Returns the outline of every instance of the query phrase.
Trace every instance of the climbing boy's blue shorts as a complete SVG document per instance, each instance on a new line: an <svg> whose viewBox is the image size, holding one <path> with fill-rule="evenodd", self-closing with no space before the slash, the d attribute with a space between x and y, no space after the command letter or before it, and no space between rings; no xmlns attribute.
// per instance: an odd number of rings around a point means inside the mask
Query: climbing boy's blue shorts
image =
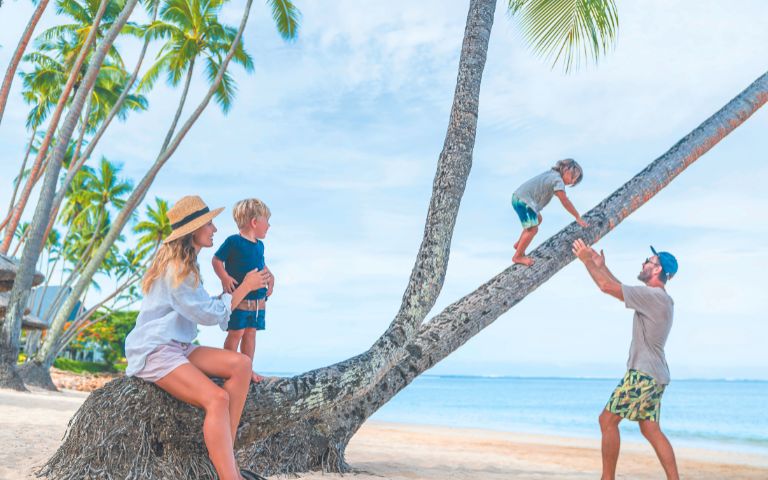
<svg viewBox="0 0 768 480"><path fill-rule="evenodd" d="M512 199L512 206L521 221L523 228L530 228L539 225L538 214L525 203L513 194Z"/></svg>
<svg viewBox="0 0 768 480"><path fill-rule="evenodd" d="M228 325L227 330L241 330L247 328L254 328L257 330L265 330L265 310L252 311L236 309L232 311Z"/></svg>

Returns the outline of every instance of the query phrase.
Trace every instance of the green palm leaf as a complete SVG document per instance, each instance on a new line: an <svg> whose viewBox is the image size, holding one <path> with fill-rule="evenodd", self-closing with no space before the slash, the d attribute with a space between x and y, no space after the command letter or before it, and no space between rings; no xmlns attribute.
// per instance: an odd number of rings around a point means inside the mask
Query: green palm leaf
<svg viewBox="0 0 768 480"><path fill-rule="evenodd" d="M290 0L268 0L268 4L271 6L273 19L279 33L284 40L288 41L292 41L296 39L298 35L299 22L301 15L299 11Z"/></svg>
<svg viewBox="0 0 768 480"><path fill-rule="evenodd" d="M509 0L509 11L513 18L517 20L525 39L536 53L551 60L553 67L561 61L566 72L572 71L590 58L595 62L604 54L615 45L618 26L618 15L614 0Z"/></svg>

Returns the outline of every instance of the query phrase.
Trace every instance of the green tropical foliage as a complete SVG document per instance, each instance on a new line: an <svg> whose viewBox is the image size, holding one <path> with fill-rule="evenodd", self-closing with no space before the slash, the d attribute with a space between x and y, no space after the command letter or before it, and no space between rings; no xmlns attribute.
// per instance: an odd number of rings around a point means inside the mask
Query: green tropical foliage
<svg viewBox="0 0 768 480"><path fill-rule="evenodd" d="M237 31L234 27L222 25L217 17L225 0L167 0L160 9L160 19L149 25L145 33L151 40L160 39L167 40L158 53L156 62L149 68L139 84L139 91L150 90L161 74L165 71L168 85L176 87L187 74L191 76L196 60L203 56L208 81L212 81L219 72L223 59L233 42ZM215 95L216 101L225 113L230 109L236 90L236 83L227 71ZM253 61L240 42L233 58L234 62L240 64L249 72L253 70Z"/></svg>
<svg viewBox="0 0 768 480"><path fill-rule="evenodd" d="M566 72L572 71L590 58L595 62L615 45L618 29L618 13L614 0L509 0L509 12L519 25L524 38L536 53L551 60L553 67L561 61Z"/></svg>

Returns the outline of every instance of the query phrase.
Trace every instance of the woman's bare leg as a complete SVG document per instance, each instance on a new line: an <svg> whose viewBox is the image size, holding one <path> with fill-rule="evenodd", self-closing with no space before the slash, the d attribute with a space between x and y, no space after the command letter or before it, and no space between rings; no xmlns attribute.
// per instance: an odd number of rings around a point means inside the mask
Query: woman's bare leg
<svg viewBox="0 0 768 480"><path fill-rule="evenodd" d="M197 347L188 357L189 361L201 371L207 375L218 377L226 379L222 388L229 394L229 412L232 442L236 439L236 433L249 388L251 377L251 360L243 354L221 349L206 347Z"/></svg>
<svg viewBox="0 0 768 480"><path fill-rule="evenodd" d="M178 399L194 406L201 408L206 412L203 427L203 434L209 457L221 480L240 480L241 478L234 455L233 449L232 432L230 426L230 396L227 391L213 383L205 374L192 364L184 364L175 369L170 373L155 383L159 387Z"/></svg>

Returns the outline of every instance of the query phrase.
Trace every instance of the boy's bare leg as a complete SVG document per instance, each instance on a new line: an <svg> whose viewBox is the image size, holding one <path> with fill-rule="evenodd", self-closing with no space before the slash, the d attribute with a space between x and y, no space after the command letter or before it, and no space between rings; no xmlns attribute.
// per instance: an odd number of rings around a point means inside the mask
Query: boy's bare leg
<svg viewBox="0 0 768 480"><path fill-rule="evenodd" d="M647 420L640 420L639 424L641 432L653 447L662 466L666 474L667 480L678 480L679 476L674 452L670 442L661 430L658 422Z"/></svg>
<svg viewBox="0 0 768 480"><path fill-rule="evenodd" d="M241 352L249 357L253 361L254 356L255 352L256 330L255 328L246 328L244 332L241 344ZM252 382L257 383L265 378L255 372L252 372Z"/></svg>
<svg viewBox="0 0 768 480"><path fill-rule="evenodd" d="M238 330L229 330L223 346L223 349L237 352L239 346L243 335L243 329Z"/></svg>
<svg viewBox="0 0 768 480"><path fill-rule="evenodd" d="M601 480L614 480L615 476L620 447L620 433L618 427L622 417L606 410L600 414L599 420L602 436L601 448L602 454L602 467L603 467Z"/></svg>
<svg viewBox="0 0 768 480"><path fill-rule="evenodd" d="M520 238L515 245L516 250L512 260L515 263L522 264L528 266L533 266L534 260L529 257L525 256L525 251L538 231L538 227L530 227L532 228L527 228L522 231Z"/></svg>

